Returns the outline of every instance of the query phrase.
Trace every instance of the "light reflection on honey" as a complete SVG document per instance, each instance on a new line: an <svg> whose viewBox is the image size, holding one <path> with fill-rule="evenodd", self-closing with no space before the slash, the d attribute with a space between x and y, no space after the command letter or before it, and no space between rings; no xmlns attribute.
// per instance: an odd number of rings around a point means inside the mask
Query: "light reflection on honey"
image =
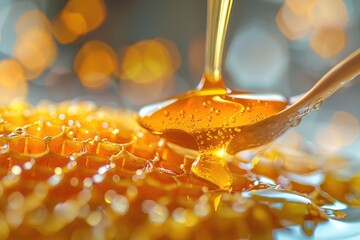
<svg viewBox="0 0 360 240"><path fill-rule="evenodd" d="M265 239L274 237L273 230L297 225L301 226L303 236L311 236L317 225L325 224L330 219L346 219L346 214L330 208L341 201L349 206L360 206L359 176L354 173L342 179L335 170L324 171L321 161L301 150L274 146L270 150L249 159L239 159L228 164L234 180L232 192L222 191L206 182L193 177L189 170L194 159L179 152L162 139L140 128L135 121L133 112L107 107L97 107L89 102L78 103L64 102L56 105L48 102L32 107L22 102L15 102L0 109L0 200L1 204L0 233L1 238L19 239L28 236L39 239L54 237L58 239L157 239L161 238L178 239L217 239L225 236L232 239L237 238ZM253 161L253 167L250 171L241 167L241 161ZM342 162L338 159L332 159L330 166Z"/></svg>

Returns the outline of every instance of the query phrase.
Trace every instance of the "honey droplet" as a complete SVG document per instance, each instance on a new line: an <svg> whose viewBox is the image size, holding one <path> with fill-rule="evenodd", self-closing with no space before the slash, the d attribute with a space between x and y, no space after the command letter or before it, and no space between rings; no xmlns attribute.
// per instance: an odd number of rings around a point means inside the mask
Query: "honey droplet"
<svg viewBox="0 0 360 240"><path fill-rule="evenodd" d="M314 110L317 110L322 106L323 102L321 99L320 101L316 102L313 107Z"/></svg>
<svg viewBox="0 0 360 240"><path fill-rule="evenodd" d="M295 127L299 125L300 124L302 119L300 118L296 118L298 119L294 119L290 124L291 127Z"/></svg>

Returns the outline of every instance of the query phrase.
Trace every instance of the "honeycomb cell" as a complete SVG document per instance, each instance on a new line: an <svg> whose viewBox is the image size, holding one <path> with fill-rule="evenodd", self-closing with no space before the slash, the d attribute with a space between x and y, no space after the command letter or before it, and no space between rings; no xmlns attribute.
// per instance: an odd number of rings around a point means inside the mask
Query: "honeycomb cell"
<svg viewBox="0 0 360 240"><path fill-rule="evenodd" d="M17 153L21 155L33 156L37 156L46 154L48 151L48 146L46 142L43 139L31 136L22 135L20 136L16 136L11 138L9 142L9 150L15 153Z"/></svg>

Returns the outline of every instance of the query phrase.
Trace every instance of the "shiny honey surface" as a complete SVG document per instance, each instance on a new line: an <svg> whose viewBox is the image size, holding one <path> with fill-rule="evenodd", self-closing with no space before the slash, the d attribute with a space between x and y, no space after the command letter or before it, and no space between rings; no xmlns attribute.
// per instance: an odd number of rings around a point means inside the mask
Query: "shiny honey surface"
<svg viewBox="0 0 360 240"><path fill-rule="evenodd" d="M23 102L16 102L0 107L0 239L246 239L301 239L306 238L325 239L356 238L360 233L360 183L359 166L353 161L339 157L323 158L311 154L304 148L296 149L286 146L275 144L265 151L250 151L237 153L229 161L225 152L233 152L229 143L240 132L239 126L252 124L272 116L285 108L287 104L287 99L270 95L262 96L253 93L229 90L225 87L221 77L222 47L233 0L209 0L209 12L204 77L197 90L143 108L139 116L130 111L97 106L89 102L67 102L56 104L45 102L35 107ZM15 45L15 56L25 68L24 74L5 75L4 79L16 82L35 78L54 62L57 51L51 39L52 33L60 43L67 44L98 27L105 19L106 9L103 3L81 1L75 4L69 2L54 23L52 31L46 16L41 13L33 12L23 18L20 22L28 22L25 17L33 18L37 15L44 19L45 30L42 35L37 31L28 32ZM89 41L81 48L75 59L74 68L84 86L91 89L106 87L110 76L115 70L116 60L115 53L108 45L98 41ZM37 50L42 36L48 52L40 68L33 69L34 52L24 59L23 51L18 50L36 39L32 46ZM345 38L338 42L340 47L318 49L325 44L314 37L325 35L327 31L321 29L311 36L311 45L319 55L329 56L340 50ZM70 23L68 30L63 24L73 17L68 10L72 8L81 10L84 5L84 21L91 24L82 28ZM20 64L10 59L3 62L4 69L13 68L21 73ZM278 16L276 20L282 32L289 30ZM148 71L138 75L149 81L155 77ZM93 53L88 64L83 63L90 48ZM252 148L245 141L242 149ZM102 74L88 74L97 71ZM89 21L91 15L94 21Z"/></svg>
<svg viewBox="0 0 360 240"><path fill-rule="evenodd" d="M140 114L139 123L147 129L182 147L199 150L199 154L191 169L193 174L214 184L222 189L228 189L231 187L232 177L227 165L225 156L229 143L237 134L241 134L241 126L252 124L267 118L283 110L288 105L287 98L276 95L272 96L269 94L262 97L248 92L231 91L224 88L206 89L194 90L184 94L148 106L141 109ZM245 150L251 146L244 146Z"/></svg>
<svg viewBox="0 0 360 240"><path fill-rule="evenodd" d="M137 125L134 112L97 106L89 102L79 103L66 102L58 104L43 103L35 108L19 101L0 108L0 239L22 239L27 236L36 239L229 239L247 238L254 239L273 239L283 229L299 228L301 237L324 235L333 226L341 226L346 232L337 231L341 236L355 234L358 228L353 228L359 221L357 205L360 206L359 177L356 173L348 174L345 179L337 169L326 169L326 163L341 163L343 172L347 161L343 159L330 159L323 162L304 152L275 146L266 152L246 158L240 156L228 165L233 181L231 190L223 191L216 186L191 174L190 169L195 159L191 154L184 154L163 139L146 131ZM244 167L244 163L250 163L251 167Z"/></svg>
<svg viewBox="0 0 360 240"><path fill-rule="evenodd" d="M185 148L198 149L198 155L190 170L195 176L211 183L224 190L228 190L232 187L233 179L225 156L226 152L233 152L229 144L237 135L241 134L241 126L249 125L265 119L283 110L288 104L287 99L281 96L281 100L272 98L270 94L263 99L256 94L227 89L222 77L222 56L224 43L233 0L208 0L208 6L205 63L203 76L196 90L144 107L140 111L139 124L155 134L159 134L164 138ZM250 149L253 145L248 141L243 142L240 149Z"/></svg>

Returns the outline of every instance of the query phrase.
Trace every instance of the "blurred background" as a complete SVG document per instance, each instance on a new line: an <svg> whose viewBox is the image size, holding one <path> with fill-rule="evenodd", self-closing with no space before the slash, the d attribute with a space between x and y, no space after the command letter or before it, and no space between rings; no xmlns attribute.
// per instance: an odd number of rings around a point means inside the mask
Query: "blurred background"
<svg viewBox="0 0 360 240"><path fill-rule="evenodd" d="M56 102L77 99L94 101L98 103L137 110L143 105L196 87L203 71L206 22L206 0L61 0L54 1L41 0L0 0L0 101L3 105L20 98L35 104L44 99ZM357 12L360 8L360 0L257 0L234 0L224 54L224 79L229 88L278 92L288 96L298 95L310 89L331 67L360 46L360 16ZM291 144L299 144L299 134L317 146L320 152L326 154L339 153L360 159L359 121L360 117L359 99L360 87L359 78L325 102L320 110L312 113L296 130L288 134Z"/></svg>

